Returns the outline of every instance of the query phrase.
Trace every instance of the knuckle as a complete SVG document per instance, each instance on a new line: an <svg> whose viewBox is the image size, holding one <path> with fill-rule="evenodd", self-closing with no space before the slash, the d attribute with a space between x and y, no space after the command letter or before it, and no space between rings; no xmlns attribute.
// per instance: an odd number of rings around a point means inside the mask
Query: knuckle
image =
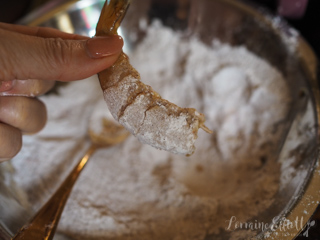
<svg viewBox="0 0 320 240"><path fill-rule="evenodd" d="M47 52L46 57L48 58L49 64L49 71L53 71L60 74L62 73L64 69L68 68L71 62L72 50L72 45L71 41L60 39L62 38L51 38L49 39L45 39L45 51Z"/></svg>
<svg viewBox="0 0 320 240"><path fill-rule="evenodd" d="M0 59L0 80L4 81L8 81L12 80L16 78L16 75L13 70L15 65L14 58L11 57L7 57L7 53L5 52L8 47L4 46L0 48L0 56L2 56Z"/></svg>
<svg viewBox="0 0 320 240"><path fill-rule="evenodd" d="M41 101L36 98L20 97L15 97L5 98L0 101L0 106L2 102L2 106L0 113L5 113L5 117L2 117L3 122L7 124L15 127L27 133L34 133L40 131L45 125L47 118L47 113L45 105Z"/></svg>
<svg viewBox="0 0 320 240"><path fill-rule="evenodd" d="M11 71L9 70L13 68L9 66L8 65L8 61L6 64L2 64L2 62L0 62L0 67L2 70L0 72L0 79L3 81L9 81L15 79L15 74Z"/></svg>
<svg viewBox="0 0 320 240"><path fill-rule="evenodd" d="M6 123L11 125L17 128L22 129L28 119L28 107L23 97L10 97L12 98L8 98L3 101L6 106L5 105L7 115L6 122Z"/></svg>

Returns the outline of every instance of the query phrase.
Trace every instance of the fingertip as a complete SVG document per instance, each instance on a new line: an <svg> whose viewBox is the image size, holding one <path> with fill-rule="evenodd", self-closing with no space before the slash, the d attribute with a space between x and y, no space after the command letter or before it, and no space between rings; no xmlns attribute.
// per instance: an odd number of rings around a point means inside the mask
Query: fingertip
<svg viewBox="0 0 320 240"><path fill-rule="evenodd" d="M18 154L22 147L22 134L20 130L16 128L6 124L0 123L0 161L4 161L12 158L16 155Z"/></svg>
<svg viewBox="0 0 320 240"><path fill-rule="evenodd" d="M47 119L47 112L45 104L37 98L23 97L13 97L0 97L0 104L1 105L0 112L0 122L3 124L8 124L5 126L10 126L20 130L24 133L34 133L38 132L45 126ZM3 134L1 137L7 133L3 126L2 128ZM10 135L6 135L10 139ZM2 139L4 143L5 139ZM0 140L1 145L1 139Z"/></svg>
<svg viewBox="0 0 320 240"><path fill-rule="evenodd" d="M38 124L37 128L34 129L33 133L35 133L41 131L46 125L48 119L46 118L48 118L47 113L47 109L45 104L40 99L36 99L41 107L40 106L41 111L39 111L41 115L39 118L40 120Z"/></svg>
<svg viewBox="0 0 320 240"><path fill-rule="evenodd" d="M112 66L116 61L118 59L121 52L121 48L120 50L112 55L106 57L93 59L92 58L86 59L85 59L78 64L74 64L64 71L63 70L58 80L61 81L66 82L84 79L92 76Z"/></svg>
<svg viewBox="0 0 320 240"><path fill-rule="evenodd" d="M47 110L45 105L40 99L36 98L21 97L18 99L22 99L19 104L25 107L23 108L27 110L21 110L19 113L19 119L16 123L18 128L21 129L23 133L32 134L36 133L40 131L45 127L47 120Z"/></svg>
<svg viewBox="0 0 320 240"><path fill-rule="evenodd" d="M99 64L99 68L98 72L100 72L110 67L116 62L120 55L122 51L120 49L119 52L116 53L112 55L102 59L101 58L101 62Z"/></svg>
<svg viewBox="0 0 320 240"><path fill-rule="evenodd" d="M90 58L101 58L111 56L120 52L122 48L124 43L122 37L118 35L107 35L109 36L99 37L94 37L86 41L86 49L87 53Z"/></svg>

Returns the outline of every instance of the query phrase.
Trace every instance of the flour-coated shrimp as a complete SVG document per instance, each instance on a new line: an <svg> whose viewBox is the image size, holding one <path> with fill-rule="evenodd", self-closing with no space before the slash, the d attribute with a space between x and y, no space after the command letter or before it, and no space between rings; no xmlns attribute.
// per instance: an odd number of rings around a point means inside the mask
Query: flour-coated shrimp
<svg viewBox="0 0 320 240"><path fill-rule="evenodd" d="M204 125L205 119L204 115L191 108L181 108L174 104L164 99L149 86L141 82L139 73L130 65L129 59L126 54L122 52L114 65L98 74L104 97L110 111L114 118L142 142L150 145L156 148L180 154L191 155L195 149L194 145L197 138L198 129L201 128L210 134L212 132ZM97 36L104 36L112 33L115 34L125 14L128 4L128 0L112 0L108 3L106 2L101 14L97 27Z"/></svg>

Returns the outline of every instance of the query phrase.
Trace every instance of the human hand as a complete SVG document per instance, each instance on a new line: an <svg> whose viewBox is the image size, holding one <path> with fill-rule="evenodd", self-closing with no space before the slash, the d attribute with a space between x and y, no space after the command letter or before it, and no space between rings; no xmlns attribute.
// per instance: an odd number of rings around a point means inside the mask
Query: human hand
<svg viewBox="0 0 320 240"><path fill-rule="evenodd" d="M52 88L56 80L61 81L72 81L86 78L95 74L112 65L116 60L121 51L123 44L122 38L116 35L108 37L90 38L77 35L64 33L57 30L48 28L30 27L0 23L0 162L11 158L19 152L22 144L22 133L34 133L42 129L46 121L46 109L44 105L36 96L43 94Z"/></svg>

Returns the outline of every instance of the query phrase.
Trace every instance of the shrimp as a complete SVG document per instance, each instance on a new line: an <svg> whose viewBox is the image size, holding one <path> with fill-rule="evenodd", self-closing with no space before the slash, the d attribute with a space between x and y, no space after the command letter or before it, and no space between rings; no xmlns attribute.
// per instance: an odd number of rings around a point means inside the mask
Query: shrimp
<svg viewBox="0 0 320 240"><path fill-rule="evenodd" d="M156 148L179 154L190 155L195 151L195 142L197 138L198 129L200 128L209 133L213 133L204 125L205 119L204 115L191 108L182 108L164 99L149 86L140 81L140 76L137 70L132 67L126 54L122 52L114 65L98 74L101 87L103 91L104 98L113 117L122 125L143 143L148 144ZM127 0L111 0L106 2L102 10L96 31L96 36L104 36L110 34L115 34L124 16L129 4Z"/></svg>

